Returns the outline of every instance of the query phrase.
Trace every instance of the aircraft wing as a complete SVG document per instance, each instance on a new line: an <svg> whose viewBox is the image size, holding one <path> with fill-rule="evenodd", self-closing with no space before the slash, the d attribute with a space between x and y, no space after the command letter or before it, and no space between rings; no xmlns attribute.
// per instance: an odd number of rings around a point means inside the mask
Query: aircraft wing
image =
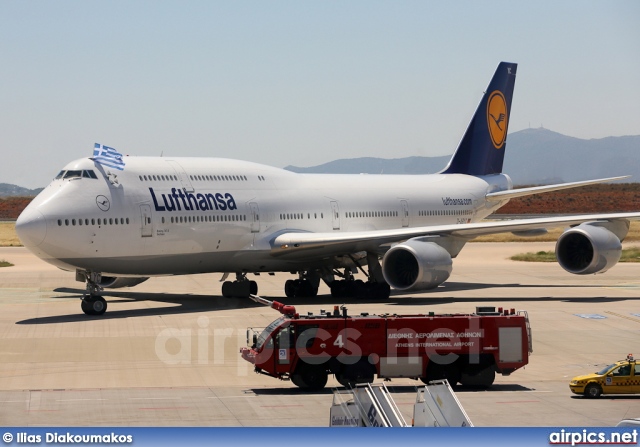
<svg viewBox="0 0 640 447"><path fill-rule="evenodd" d="M574 226L586 222L601 221L625 221L640 220L640 212L628 213L590 214L500 221L418 227L383 230L344 232L313 233L307 232L289 232L278 235L271 242L273 256L300 257L323 255L327 256L364 251L376 252L380 245L394 243L417 237L432 236L451 236L471 239L483 235L543 229L566 226Z"/></svg>
<svg viewBox="0 0 640 447"><path fill-rule="evenodd" d="M620 176L616 177L598 179L550 185L540 186L499 191L486 194L486 199L489 201L500 201L513 198L567 189L609 182L628 178L631 176Z"/></svg>

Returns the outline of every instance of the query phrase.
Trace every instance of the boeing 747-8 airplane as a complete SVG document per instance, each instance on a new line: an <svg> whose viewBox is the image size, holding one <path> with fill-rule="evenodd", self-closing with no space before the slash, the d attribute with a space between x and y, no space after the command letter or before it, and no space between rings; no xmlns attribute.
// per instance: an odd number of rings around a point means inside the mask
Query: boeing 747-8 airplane
<svg viewBox="0 0 640 447"><path fill-rule="evenodd" d="M254 163L216 158L122 157L115 151L98 145L93 157L70 162L21 214L15 227L23 244L40 258L64 270L75 271L77 279L86 282L87 292L82 298L82 310L88 314L103 314L108 304L99 294L101 288L133 286L155 275L178 275L217 272L235 275L235 280L222 283L223 296L243 297L257 293L257 282L248 280L247 274L265 272L292 272L298 276L284 284L287 297L315 297L321 279L328 284L334 297L361 295L380 298L389 296L391 287L402 292L435 288L449 278L453 259L468 241L480 235L503 232L536 234L549 227L570 226L557 241L556 252L561 267L574 274L604 272L618 262L630 220L640 219L640 213L585 215L492 222L481 221L511 198L619 179L603 179L513 190L510 178L502 170L517 64L500 63L451 161L442 172L432 175L338 175L298 174ZM358 268L368 276L368 282L353 279Z"/></svg>

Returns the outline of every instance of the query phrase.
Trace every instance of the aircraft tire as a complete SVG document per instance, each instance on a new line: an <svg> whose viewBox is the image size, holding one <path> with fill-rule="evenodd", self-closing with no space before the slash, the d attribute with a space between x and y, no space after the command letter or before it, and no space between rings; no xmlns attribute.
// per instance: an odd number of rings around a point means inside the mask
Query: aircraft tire
<svg viewBox="0 0 640 447"><path fill-rule="evenodd" d="M286 297L291 298L295 297L295 285L294 280L293 280L288 279L285 283L284 289Z"/></svg>
<svg viewBox="0 0 640 447"><path fill-rule="evenodd" d="M87 315L92 315L92 309L88 298L83 298L81 301L81 308L83 312Z"/></svg>
<svg viewBox="0 0 640 447"><path fill-rule="evenodd" d="M95 296L91 297L86 297L82 299L81 307L84 313L88 315L103 315L106 311L107 307L107 303L105 299L101 296Z"/></svg>

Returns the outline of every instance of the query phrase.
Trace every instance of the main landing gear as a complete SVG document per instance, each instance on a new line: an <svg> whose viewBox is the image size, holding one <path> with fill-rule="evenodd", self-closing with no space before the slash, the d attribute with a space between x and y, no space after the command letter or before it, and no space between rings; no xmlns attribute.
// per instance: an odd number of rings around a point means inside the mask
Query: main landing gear
<svg viewBox="0 0 640 447"><path fill-rule="evenodd" d="M97 294L104 289L100 286L101 278L101 273L97 272L86 272L84 273L86 284L86 291L82 298L81 304L81 308L84 313L88 315L103 315L107 309L107 301L101 296Z"/></svg>
<svg viewBox="0 0 640 447"><path fill-rule="evenodd" d="M320 277L317 272L313 271L314 272L299 272L299 279L293 280L287 280L285 283L285 295L289 298L313 298L317 296L319 287Z"/></svg>
<svg viewBox="0 0 640 447"><path fill-rule="evenodd" d="M334 280L329 284L333 298L345 298L352 297L360 299L388 299L390 295L390 286L386 283L382 274L382 269L377 254L373 253L367 252L366 256L369 274L363 269L359 259L357 259L353 256L349 256L354 265L369 279L366 282L354 279L352 271L346 268L343 274L336 272L337 275L342 277L342 280Z"/></svg>
<svg viewBox="0 0 640 447"><path fill-rule="evenodd" d="M352 279L337 280L332 282L330 286L332 298L346 298L351 297L359 299L379 299L381 300L390 298L390 286L384 282L380 283L370 280L366 282L359 280Z"/></svg>
<svg viewBox="0 0 640 447"><path fill-rule="evenodd" d="M251 281L246 278L246 273L236 273L236 280L232 282L228 281L223 282L222 289L222 296L229 298L247 298L251 295L258 295L258 285L256 281Z"/></svg>

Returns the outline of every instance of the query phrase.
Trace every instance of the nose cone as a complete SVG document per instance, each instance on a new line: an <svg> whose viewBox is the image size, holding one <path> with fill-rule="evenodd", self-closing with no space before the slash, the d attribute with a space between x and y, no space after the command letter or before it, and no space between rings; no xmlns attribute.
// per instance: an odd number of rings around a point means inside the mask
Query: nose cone
<svg viewBox="0 0 640 447"><path fill-rule="evenodd" d="M46 235L47 229L46 221L41 212L34 208L28 206L19 216L16 222L16 232L22 243L27 247L40 245L44 240Z"/></svg>

